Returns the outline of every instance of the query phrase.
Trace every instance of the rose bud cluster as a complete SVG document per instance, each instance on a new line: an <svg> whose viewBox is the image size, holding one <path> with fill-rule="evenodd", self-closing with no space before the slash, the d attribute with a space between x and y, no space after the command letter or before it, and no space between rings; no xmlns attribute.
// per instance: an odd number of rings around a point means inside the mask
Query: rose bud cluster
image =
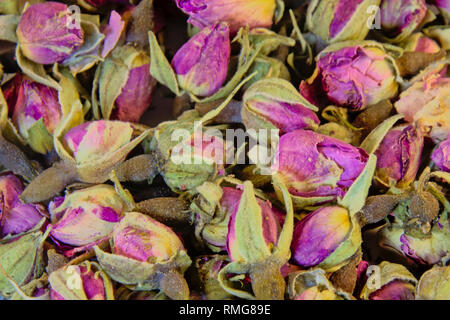
<svg viewBox="0 0 450 320"><path fill-rule="evenodd" d="M449 0L152 0L0 0L0 300L264 300L450 300L450 210L450 58ZM194 314L191 302L181 308L164 308L163 313Z"/></svg>

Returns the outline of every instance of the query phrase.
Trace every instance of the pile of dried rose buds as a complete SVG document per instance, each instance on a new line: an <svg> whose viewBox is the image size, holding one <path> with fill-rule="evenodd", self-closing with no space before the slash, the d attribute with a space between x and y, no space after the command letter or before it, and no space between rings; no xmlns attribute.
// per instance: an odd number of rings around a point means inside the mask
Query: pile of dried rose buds
<svg viewBox="0 0 450 320"><path fill-rule="evenodd" d="M75 1L5 0L0 5L0 296L6 299L142 299L202 300L243 299L286 300L385 300L450 299L450 186L450 1L433 0L245 0L81 0Z"/></svg>

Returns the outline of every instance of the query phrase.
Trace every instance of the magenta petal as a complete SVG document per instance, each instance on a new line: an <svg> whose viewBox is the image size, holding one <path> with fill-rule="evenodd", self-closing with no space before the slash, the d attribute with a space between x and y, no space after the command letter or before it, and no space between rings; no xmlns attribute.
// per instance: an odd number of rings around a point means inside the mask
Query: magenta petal
<svg viewBox="0 0 450 320"><path fill-rule="evenodd" d="M125 23L122 19L120 15L116 11L112 10L110 16L109 23L103 26L101 31L105 36L103 41L103 45L101 51L101 56L102 58L106 57L109 53L115 46L119 40L125 25Z"/></svg>

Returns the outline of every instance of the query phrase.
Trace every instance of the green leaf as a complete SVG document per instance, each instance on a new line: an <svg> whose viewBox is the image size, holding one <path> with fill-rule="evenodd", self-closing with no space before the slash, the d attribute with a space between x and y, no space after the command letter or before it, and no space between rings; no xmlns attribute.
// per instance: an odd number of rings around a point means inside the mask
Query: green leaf
<svg viewBox="0 0 450 320"><path fill-rule="evenodd" d="M394 115L384 121L375 128L365 139L361 144L360 147L370 154L376 151L380 143L381 143L385 136L397 121L403 118L403 115Z"/></svg>
<svg viewBox="0 0 450 320"><path fill-rule="evenodd" d="M37 152L45 155L53 150L53 138L50 134L45 126L42 117L32 125L28 130L28 142L30 146L33 150Z"/></svg>
<svg viewBox="0 0 450 320"><path fill-rule="evenodd" d="M151 57L150 68L150 73L156 80L169 88L172 92L178 96L180 95L180 92L176 75L167 59L164 54L156 38L155 34L151 31L149 31L150 57Z"/></svg>
<svg viewBox="0 0 450 320"><path fill-rule="evenodd" d="M352 216L362 209L365 203L368 193L370 187L372 182L373 175L375 171L377 159L375 155L371 154L366 165L364 169L348 190L345 195L342 199L338 199L338 204L348 209Z"/></svg>

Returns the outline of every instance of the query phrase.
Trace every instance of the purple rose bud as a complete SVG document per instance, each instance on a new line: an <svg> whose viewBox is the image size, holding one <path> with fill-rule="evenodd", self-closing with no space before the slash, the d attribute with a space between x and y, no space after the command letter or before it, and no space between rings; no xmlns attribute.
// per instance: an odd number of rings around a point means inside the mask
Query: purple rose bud
<svg viewBox="0 0 450 320"><path fill-rule="evenodd" d="M222 196L220 199L217 217L205 225L200 218L199 223L204 224L201 234L202 238L211 246L218 249L217 251L227 250L227 234L229 234L230 217L236 212L239 206L243 191L230 187L222 187ZM277 209L272 207L270 203L259 199L256 200L264 212L263 214L268 216L268 219L276 218L278 222L278 225L281 225L284 214ZM268 232L270 239L276 241L277 239L277 232L273 233ZM275 224L265 226L268 230L272 227L278 228L274 220L270 220ZM266 241L270 242L267 238Z"/></svg>
<svg viewBox="0 0 450 320"><path fill-rule="evenodd" d="M436 150L432 153L431 158L437 167L441 170L446 172L450 172L450 134L445 141L441 142Z"/></svg>
<svg viewBox="0 0 450 320"><path fill-rule="evenodd" d="M114 245L112 249L114 254L130 258L139 261L153 263L162 263L166 262L180 251L185 249L179 237L167 226L145 215L139 214L136 219L145 221L146 227L139 228L135 225L120 225L114 229L113 238ZM153 228L147 228L150 224Z"/></svg>
<svg viewBox="0 0 450 320"><path fill-rule="evenodd" d="M52 272L49 277L50 289L50 296L51 300L114 300L112 282L96 263L91 263L86 261L79 265L73 265L65 266Z"/></svg>
<svg viewBox="0 0 450 320"><path fill-rule="evenodd" d="M41 221L45 214L45 211L43 207L39 205L29 204L24 204L20 201L19 197L25 187L19 178L12 174L8 173L0 175L0 233L1 237L8 235L16 235L30 230L34 227Z"/></svg>
<svg viewBox="0 0 450 320"><path fill-rule="evenodd" d="M52 223L50 235L56 242L79 248L64 253L67 255L71 255L78 251L82 251L103 240L111 234L114 227L121 219L122 213L126 209L126 204L122 199L115 191L114 187L107 185L98 185L84 189L75 191L67 195L63 198L57 198L49 205L49 209L52 219Z"/></svg>
<svg viewBox="0 0 450 320"><path fill-rule="evenodd" d="M368 106L373 105L385 99L393 98L396 95L398 86L395 80L394 70L387 58L387 54L382 49L375 46L370 46L356 45L358 46L342 47L335 51L327 50L318 55L317 68L312 78L306 81L302 81L300 88L301 93L312 103L318 105L328 105L331 103L354 110L362 110ZM326 95L328 101L320 103L319 101L323 99L323 95Z"/></svg>
<svg viewBox="0 0 450 320"><path fill-rule="evenodd" d="M321 122L315 112L311 110L312 106L305 100L289 82L281 79L264 79L256 82L247 89L243 97L242 116L242 121L247 129L280 129L280 135L285 133L299 129L307 129L316 130ZM299 95L296 101L290 100L286 97L293 94L290 90Z"/></svg>
<svg viewBox="0 0 450 320"><path fill-rule="evenodd" d="M240 28L249 25L250 28L261 27L271 28L272 22L276 7L276 1L274 0L188 0L176 0L177 7L190 16L188 22L199 28L203 28L217 22L228 22L230 26L230 32L234 35Z"/></svg>
<svg viewBox="0 0 450 320"><path fill-rule="evenodd" d="M409 126L401 126L393 128L388 132L379 146L375 153L377 157L377 168L375 174L376 179L387 186L394 185L401 188L406 187L414 181L419 168L424 141L423 136L420 130L411 125Z"/></svg>
<svg viewBox="0 0 450 320"><path fill-rule="evenodd" d="M381 26L386 35L390 38L395 38L393 41L397 42L402 40L413 32L418 27L425 17L427 12L427 8L425 0L384 0L381 2L380 13Z"/></svg>
<svg viewBox="0 0 450 320"><path fill-rule="evenodd" d="M216 23L216 24L206 27L199 33L194 36L177 51L172 61L172 66L174 69L181 87L189 92L199 96L208 96L213 94L218 91L226 79L227 75L230 55L230 51L229 28L227 23Z"/></svg>
<svg viewBox="0 0 450 320"><path fill-rule="evenodd" d="M445 140L450 133L450 77L442 77L437 74L433 74L420 81L415 82L414 84L400 94L400 98L394 105L398 113L403 114L406 121L413 123L420 127L424 135L431 138L436 144Z"/></svg>
<svg viewBox="0 0 450 320"><path fill-rule="evenodd" d="M149 71L149 64L144 64L144 65L136 67L130 70L128 79L120 94L117 98L115 102L116 107L113 111L112 115L112 119L115 119L123 121L138 122L144 112L150 107L154 86L152 83L152 78Z"/></svg>
<svg viewBox="0 0 450 320"><path fill-rule="evenodd" d="M22 15L17 28L17 34L20 47L24 55L29 59L37 63L46 64L61 63L83 44L84 38L84 33L80 26L73 23L74 18L68 9L67 5L56 2L44 2L30 5Z"/></svg>
<svg viewBox="0 0 450 320"><path fill-rule="evenodd" d="M75 159L78 164L87 163L101 158L119 149L125 145L132 139L133 129L129 123L117 121L98 120L84 123L69 130L63 139L71 152L72 152Z"/></svg>
<svg viewBox="0 0 450 320"><path fill-rule="evenodd" d="M288 188L291 195L309 198L320 197L330 197L335 200L338 196L343 197L347 190L360 174L363 170L368 160L368 154L362 149L358 148L334 138L330 137L307 130L296 130L281 136L276 155L276 160L272 167L281 177Z"/></svg>
<svg viewBox="0 0 450 320"><path fill-rule="evenodd" d="M17 89L17 99L13 111L12 119L20 134L30 145L33 150L42 154L45 154L53 150L53 142L51 136L56 127L58 126L62 117L62 112L58 97L58 92L52 88L25 78ZM37 137L38 124L36 123L42 119L43 129L47 133Z"/></svg>
<svg viewBox="0 0 450 320"><path fill-rule="evenodd" d="M332 206L319 209L309 214L295 225L293 239L291 245L292 257L296 264L302 267L307 268L318 266L334 253L348 238L349 234L352 229L352 222L348 211L344 208L337 206ZM358 247L351 246L347 248L343 248L341 255L342 261L352 256Z"/></svg>

